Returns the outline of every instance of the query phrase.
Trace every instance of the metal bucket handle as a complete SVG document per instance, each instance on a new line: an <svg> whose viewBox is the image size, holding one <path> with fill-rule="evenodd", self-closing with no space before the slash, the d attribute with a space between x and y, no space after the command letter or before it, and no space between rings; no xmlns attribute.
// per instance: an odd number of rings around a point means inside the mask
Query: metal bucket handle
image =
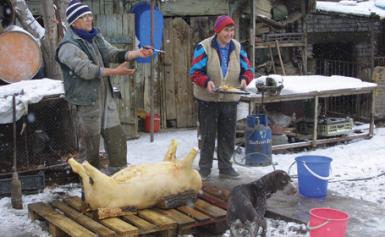
<svg viewBox="0 0 385 237"><path fill-rule="evenodd" d="M329 167L330 171L329 174L330 172L329 176L325 177L321 176L317 174L312 170L308 167L305 161L301 161L304 163L304 167L305 167L307 171L315 177L321 180L327 181L330 180L331 176L332 176L331 173L332 173L331 170L331 166Z"/></svg>
<svg viewBox="0 0 385 237"><path fill-rule="evenodd" d="M311 231L312 230L316 230L321 228L325 226L331 222L330 220L326 220L325 222L320 224L316 226L310 226L310 222L308 222L306 226L307 230Z"/></svg>
<svg viewBox="0 0 385 237"><path fill-rule="evenodd" d="M332 174L332 170L331 166L329 167L330 171L330 172L329 176L325 177L321 176L317 174L307 166L306 162L302 161L304 163L304 167L305 167L307 171L315 177L322 180L327 181L331 179ZM290 173L292 166L298 161L295 161L289 166L288 170L288 174L290 177Z"/></svg>
<svg viewBox="0 0 385 237"><path fill-rule="evenodd" d="M292 167L296 162L295 160L294 162L292 162L288 169L288 172L287 172L290 177L290 172Z"/></svg>

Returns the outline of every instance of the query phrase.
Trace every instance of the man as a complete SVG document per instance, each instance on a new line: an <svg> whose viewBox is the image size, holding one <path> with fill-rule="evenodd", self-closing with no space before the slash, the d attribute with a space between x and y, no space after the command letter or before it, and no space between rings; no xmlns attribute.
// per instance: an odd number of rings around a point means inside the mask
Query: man
<svg viewBox="0 0 385 237"><path fill-rule="evenodd" d="M221 178L238 178L239 173L234 170L232 166L231 159L234 149L237 105L241 96L234 94L230 94L216 93L216 88L226 85L228 86L245 88L249 82L253 79L253 73L246 53L241 47L240 43L234 39L235 29L235 24L233 19L228 16L219 16L216 21L214 27L215 35L200 42L195 48L190 76L194 84L194 96L198 102L198 112L199 130L201 138L200 145L201 151L199 165L201 175L203 179L207 179L211 172L216 138L217 140L217 150L219 174Z"/></svg>
<svg viewBox="0 0 385 237"><path fill-rule="evenodd" d="M89 7L78 0L69 2L66 12L67 20L69 27L57 51L57 60L61 67L64 78L65 99L74 106L76 112L79 128L80 160L86 160L99 169L99 151L100 135L104 137L105 146L109 159L109 163L110 169L105 172L112 173L127 165L126 155L127 151L126 143L126 139L119 121L119 117L116 104L112 96L112 88L109 76L126 75L133 75L136 69L129 69L127 60L131 60L140 57L146 57L153 54L152 49L142 49L134 51L127 51L119 50L108 43L97 29L93 28L93 16ZM108 68L110 62L122 64L114 68Z"/></svg>

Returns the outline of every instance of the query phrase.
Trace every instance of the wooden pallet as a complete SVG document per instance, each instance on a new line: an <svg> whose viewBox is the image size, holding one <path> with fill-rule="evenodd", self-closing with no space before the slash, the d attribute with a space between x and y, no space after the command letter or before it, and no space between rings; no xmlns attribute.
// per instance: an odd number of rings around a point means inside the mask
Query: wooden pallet
<svg viewBox="0 0 385 237"><path fill-rule="evenodd" d="M199 197L193 205L187 205L167 210L155 208L141 210L119 217L113 217L101 220L94 219L91 213L82 214L81 198L77 197L71 197L63 200L46 203L39 202L28 205L29 215L32 220L37 219L45 221L48 225L48 230L53 237L60 236L79 236L83 237L94 236L112 237L113 236L122 236L126 237L137 236L153 233L161 234L163 236L173 236L177 234L190 234L197 228L226 221L225 220L226 212L223 205L223 202L218 205L214 204L212 199L207 200L212 194L205 194L205 198Z"/></svg>

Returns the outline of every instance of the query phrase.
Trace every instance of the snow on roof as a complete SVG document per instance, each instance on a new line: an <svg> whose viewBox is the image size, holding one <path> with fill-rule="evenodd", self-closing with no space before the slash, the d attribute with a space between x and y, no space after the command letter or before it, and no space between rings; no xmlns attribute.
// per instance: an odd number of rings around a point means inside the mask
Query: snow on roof
<svg viewBox="0 0 385 237"><path fill-rule="evenodd" d="M385 18L385 0L376 0L362 1L360 2L358 1L345 0L337 2L321 1L317 1L316 8L316 12L327 12L345 14L351 15L368 17L372 15L376 15L380 17L381 20Z"/></svg>
<svg viewBox="0 0 385 237"><path fill-rule="evenodd" d="M15 98L16 100L16 120L17 120L28 112L28 104L33 104L38 102L47 96L58 95L62 95L64 92L63 82L59 80L47 79L40 79L34 80L22 81L3 86L0 86L0 124L8 123L12 123L12 100L13 94L17 94Z"/></svg>

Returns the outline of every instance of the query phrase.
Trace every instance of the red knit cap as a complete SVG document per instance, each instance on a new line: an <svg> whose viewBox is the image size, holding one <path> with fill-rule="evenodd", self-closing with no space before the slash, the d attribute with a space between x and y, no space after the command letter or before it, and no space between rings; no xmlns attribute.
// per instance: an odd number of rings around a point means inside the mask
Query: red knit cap
<svg viewBox="0 0 385 237"><path fill-rule="evenodd" d="M235 23L233 19L230 16L224 15L217 17L214 27L215 34L220 32L227 26L231 25L235 25Z"/></svg>

